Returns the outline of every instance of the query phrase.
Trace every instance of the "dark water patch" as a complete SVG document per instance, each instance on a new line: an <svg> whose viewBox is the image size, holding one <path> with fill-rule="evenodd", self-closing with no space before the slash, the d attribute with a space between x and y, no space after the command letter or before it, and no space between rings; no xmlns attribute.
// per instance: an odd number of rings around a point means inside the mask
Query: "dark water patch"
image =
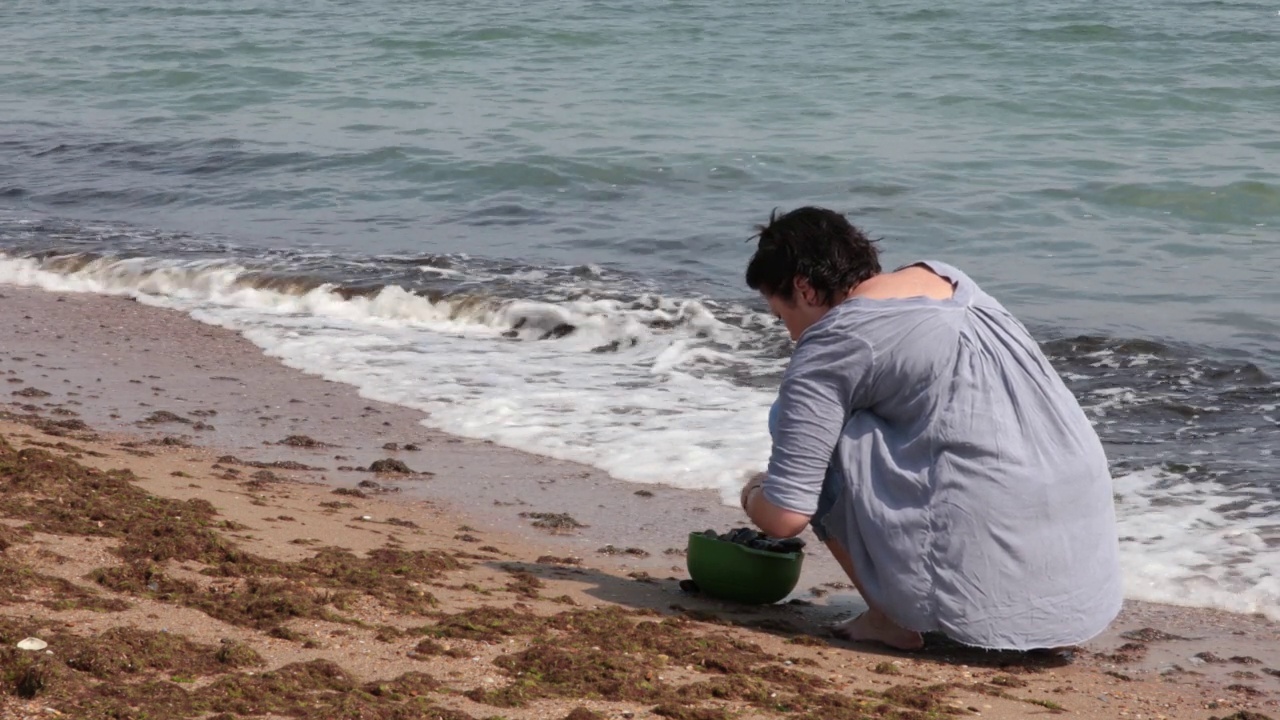
<svg viewBox="0 0 1280 720"><path fill-rule="evenodd" d="M340 129L347 132L367 133L395 130L390 126L366 123L358 123L341 127Z"/></svg>
<svg viewBox="0 0 1280 720"><path fill-rule="evenodd" d="M1021 34L1031 40L1047 42L1111 41L1129 40L1130 34L1127 30L1104 23L1071 23L1057 26L1038 28L1023 28Z"/></svg>
<svg viewBox="0 0 1280 720"><path fill-rule="evenodd" d="M1238 223L1246 219L1264 220L1280 218L1280 187L1272 183L1251 180L1234 182L1223 185L1210 186L1181 182L1104 184L1090 183L1071 189L1045 189L1036 193L1044 197L1056 199L1071 199L1080 198L1103 207L1142 211L1148 214L1154 211L1188 220L1222 223Z"/></svg>
<svg viewBox="0 0 1280 720"><path fill-rule="evenodd" d="M207 175L239 175L267 169L277 170L303 166L316 160L315 156L308 153L293 152L287 153L271 153L236 151L218 151L205 154L201 157L191 159L188 164L168 169L159 167L140 167L135 164L131 168L198 176Z"/></svg>
<svg viewBox="0 0 1280 720"><path fill-rule="evenodd" d="M1280 498L1280 483L1276 482L1276 461L1267 452L1280 441L1280 424L1275 421L1280 405L1280 383L1254 362L1225 359L1224 353L1210 353L1207 349L1146 340L1083 336L1046 342L1043 349L1096 423L1096 428L1119 467L1132 468L1173 463L1181 467L1195 457L1193 478L1210 479L1229 487L1274 493Z"/></svg>
<svg viewBox="0 0 1280 720"><path fill-rule="evenodd" d="M469 212L461 222L465 224L479 226L497 225L504 226L516 226L530 224L544 224L553 222L546 212L531 208L515 203L506 203L490 206Z"/></svg>
<svg viewBox="0 0 1280 720"><path fill-rule="evenodd" d="M61 190L57 192L33 194L32 199L55 207L76 206L95 206L108 205L125 208L151 208L179 203L189 199L191 195L166 191L137 189L119 190L82 188Z"/></svg>
<svg viewBox="0 0 1280 720"><path fill-rule="evenodd" d="M461 33L456 39L464 41L489 42L503 40L514 40L528 37L531 33L527 27L496 26L473 29Z"/></svg>
<svg viewBox="0 0 1280 720"><path fill-rule="evenodd" d="M71 140L51 142L38 138L0 140L0 150L51 163L50 173L64 166L94 167L109 170L124 170L158 176L184 175L198 177L243 176L261 171L295 170L302 171L320 162L322 158L312 153L296 151L282 152L228 138L216 138L198 141L117 141ZM118 193L122 198L140 189L118 188L99 190L104 193ZM72 196L76 191L71 189L49 194L55 196ZM103 182L111 182L110 175L98 178ZM375 158L376 163L384 158Z"/></svg>
<svg viewBox="0 0 1280 720"><path fill-rule="evenodd" d="M219 7L215 8L174 5L166 5L155 4L136 6L129 9L129 13L143 16L152 15L166 17L233 17L242 18L248 16L284 17L290 14L276 9L263 7Z"/></svg>
<svg viewBox="0 0 1280 720"><path fill-rule="evenodd" d="M198 71L173 68L153 68L147 69L119 71L105 75L102 81L122 83L136 83L152 89L158 88L175 89L198 85L207 87L212 79L217 82L216 77L222 73L210 73L217 68L209 68L209 71Z"/></svg>
<svg viewBox="0 0 1280 720"><path fill-rule="evenodd" d="M1259 43L1274 45L1279 37L1275 31L1267 32L1252 30L1233 30L1211 33L1202 37L1208 42L1228 44L1233 45Z"/></svg>
<svg viewBox="0 0 1280 720"><path fill-rule="evenodd" d="M158 143L129 142L125 141L76 143L65 142L35 150L40 145L39 141L15 141L5 144L10 147L33 149L31 157L63 157L79 154L108 154L150 156L166 152L165 145ZM186 144L181 142L178 147Z"/></svg>
<svg viewBox="0 0 1280 720"><path fill-rule="evenodd" d="M894 20L904 22L924 22L949 19L957 19L962 17L962 13L957 10L946 8L929 8L900 13L895 13L889 16Z"/></svg>
<svg viewBox="0 0 1280 720"><path fill-rule="evenodd" d="M423 256L409 257L379 256L375 260L390 265L405 265L417 267L450 268L456 264L455 260L449 256L445 255L428 254Z"/></svg>

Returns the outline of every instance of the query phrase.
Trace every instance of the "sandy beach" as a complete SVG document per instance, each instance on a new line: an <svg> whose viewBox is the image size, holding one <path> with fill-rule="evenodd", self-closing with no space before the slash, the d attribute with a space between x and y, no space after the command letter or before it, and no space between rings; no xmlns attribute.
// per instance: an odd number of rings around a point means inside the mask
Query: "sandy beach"
<svg viewBox="0 0 1280 720"><path fill-rule="evenodd" d="M746 520L714 494L622 483L590 468L447 435L424 427L422 414L285 367L237 334L126 298L50 293L0 285L0 717L17 718L532 718L835 718L1026 717L1260 719L1280 715L1280 626L1261 617L1131 601L1110 631L1068 655L985 653L935 641L920 653L902 653L832 640L825 626L863 608L824 550L811 541L801 582L790 601L767 607L739 606L684 592L684 537L691 531L740 527ZM48 645L34 651L16 647L28 637Z"/></svg>

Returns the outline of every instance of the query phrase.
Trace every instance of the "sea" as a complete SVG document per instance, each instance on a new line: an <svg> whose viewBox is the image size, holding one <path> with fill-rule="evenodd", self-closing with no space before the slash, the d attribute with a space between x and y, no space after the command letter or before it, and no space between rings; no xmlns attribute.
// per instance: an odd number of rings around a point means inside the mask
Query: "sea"
<svg viewBox="0 0 1280 720"><path fill-rule="evenodd" d="M839 210L877 239L889 267L931 257L960 266L1025 322L1093 420L1111 458L1129 597L1280 616L1280 25L1280 5L1240 0L1071 2L978 0L946 7L917 0L523 0L292 0L61 0L4 0L0 11L0 283L128 296L240 332L281 363L359 388L365 396L422 410L432 427L601 468L623 480L720 491L727 502L769 456L766 416L792 344L742 278L755 226L777 211L814 203Z"/></svg>

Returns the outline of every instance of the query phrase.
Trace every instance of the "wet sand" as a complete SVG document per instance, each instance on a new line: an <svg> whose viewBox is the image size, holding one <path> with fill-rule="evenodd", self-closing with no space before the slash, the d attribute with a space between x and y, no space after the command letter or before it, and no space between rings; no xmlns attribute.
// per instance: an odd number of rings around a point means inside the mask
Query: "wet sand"
<svg viewBox="0 0 1280 720"><path fill-rule="evenodd" d="M458 615L488 604L551 617L571 607L547 598L567 597L580 607L646 608L691 620L680 632L726 634L799 662L847 693L948 684L947 696L932 705L918 697L888 703L899 711L940 711L944 704L991 717L1025 717L1060 706L1085 717L1225 717L1244 709L1274 714L1280 692L1280 628L1264 619L1205 610L1130 602L1114 628L1079 651L1070 665L1049 668L941 647L917 656L819 639L826 624L862 609L824 549L812 542L794 604L748 609L680 592L687 532L742 526L745 518L714 494L619 482L594 469L455 437L423 427L422 413L360 397L354 389L285 368L235 333L131 300L0 287L0 388L10 416L0 431L16 447L69 442L86 465L134 468L142 489L161 498L204 499L243 530L226 531L227 540L277 562L302 562L320 547L337 546L359 553L387 546L458 557L465 566L423 580L440 602L431 612ZM82 637L111 627L180 628L195 643L232 638L257 652L264 662L249 673L327 657L364 683L426 671L443 685L430 693L433 705L481 717L564 717L580 702L607 717L650 717L660 701L585 699L599 687L534 692L521 707L493 706L477 688L507 686L512 671L490 661L531 646L539 632L466 640L466 657L413 658L420 639L304 617L289 622L320 647L267 634L272 628L246 627L143 591L132 595L84 578L96 568L119 562L120 537L70 541L64 535L37 532L4 552L89 591L132 605L128 610L53 609L28 596L0 606L0 614ZM730 693L687 704L688 708L726 708L747 717L834 716L831 706L782 709ZM349 613L371 627L391 624L405 632L431 624L384 597L364 596ZM531 513L568 514L581 528L543 529ZM356 470L383 459L397 459L414 472L406 476ZM38 715L40 700L9 697L8 712ZM690 664L688 680L737 674ZM1006 674L1000 697L977 687ZM545 588L521 587L521 572L530 572ZM281 443L289 437L317 440L323 448ZM755 671L772 661L760 657L741 661ZM268 466L283 461L307 465L311 471ZM575 565L556 564L545 556L580 559ZM794 678L769 692L794 692Z"/></svg>

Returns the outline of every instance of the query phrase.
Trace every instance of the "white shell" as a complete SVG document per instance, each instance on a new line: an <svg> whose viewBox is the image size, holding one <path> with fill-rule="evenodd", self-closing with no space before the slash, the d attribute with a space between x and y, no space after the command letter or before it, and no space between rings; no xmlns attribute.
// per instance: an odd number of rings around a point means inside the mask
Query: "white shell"
<svg viewBox="0 0 1280 720"><path fill-rule="evenodd" d="M17 647L22 650L35 651L43 650L49 646L44 640L32 637L28 637L17 643Z"/></svg>

